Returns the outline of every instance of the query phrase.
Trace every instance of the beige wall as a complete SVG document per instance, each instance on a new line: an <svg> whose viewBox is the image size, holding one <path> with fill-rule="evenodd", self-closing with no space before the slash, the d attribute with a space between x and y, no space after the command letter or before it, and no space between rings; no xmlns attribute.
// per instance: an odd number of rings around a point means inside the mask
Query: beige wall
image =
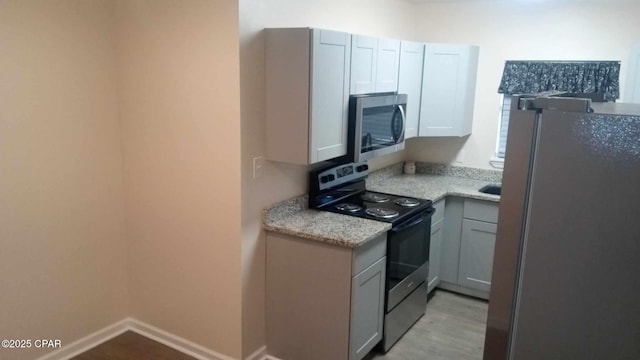
<svg viewBox="0 0 640 360"><path fill-rule="evenodd" d="M264 326L264 273L265 259L264 234L261 228L262 209L272 203L307 192L307 167L268 162L262 178L252 179L253 157L265 155L264 50L264 37L261 30L266 27L317 27L371 35L410 39L414 38L413 5L404 1L392 0L321 1L277 0L240 0L240 48L242 127L242 184L243 226L242 273L243 299L243 353L246 357L265 343ZM373 167L400 160L402 156L397 154L372 163Z"/></svg>
<svg viewBox="0 0 640 360"><path fill-rule="evenodd" d="M240 150L238 6L235 1L33 1L0 1L0 233L1 237L0 268L2 273L0 298L0 335L13 338L59 338L66 344L122 319L129 315L232 357L241 356L240 285ZM39 351L3 352L2 358L33 358Z"/></svg>
<svg viewBox="0 0 640 360"><path fill-rule="evenodd" d="M123 234L123 198L121 154L116 91L116 73L113 36L113 5L111 1L0 1L0 275L0 339L60 339L66 344L127 317L126 249ZM0 350L1 359L33 359L47 350Z"/></svg>
<svg viewBox="0 0 640 360"><path fill-rule="evenodd" d="M229 356L240 357L240 293L240 128L238 30L238 6L236 1L176 0L118 0L116 4L120 107L124 155L124 169L131 305L131 316Z"/></svg>
<svg viewBox="0 0 640 360"><path fill-rule="evenodd" d="M406 153L407 158L445 163L454 162L458 150L463 149L463 162L457 165L490 168L489 158L494 154L498 128L498 110L500 98L497 92L505 60L622 60L621 78L623 90L626 77L626 66L632 44L640 42L640 28L637 24L640 11L640 2L632 0L591 1L587 0L538 1L484 0L480 1L457 1L428 3L416 6L415 11L419 15L418 34L422 41L435 42L472 43L480 46L480 52L474 116L473 133L469 138L413 139L409 141Z"/></svg>
<svg viewBox="0 0 640 360"><path fill-rule="evenodd" d="M433 42L475 43L481 47L473 136L467 139L411 139L407 151L371 161L373 169L406 159L451 162L460 148L464 150L463 166L489 167L488 158L493 154L497 132L498 83L505 59L620 59L625 65L631 45L640 38L634 17L640 10L636 2L616 0L617 7L577 0L547 5L489 1L438 2L419 5L397 0L312 1L274 0L208 1L204 0L0 1L0 246L0 273L9 274L0 280L0 334L10 337L53 337L68 343L130 315L224 354L243 358L264 345L264 235L261 229L261 210L269 204L307 192L307 167L268 162L262 178L252 180L252 158L265 155L263 27L312 26L365 34ZM11 359L33 358L37 352L2 352ZM539 23L554 34L540 32ZM526 38L528 47L518 45Z"/></svg>

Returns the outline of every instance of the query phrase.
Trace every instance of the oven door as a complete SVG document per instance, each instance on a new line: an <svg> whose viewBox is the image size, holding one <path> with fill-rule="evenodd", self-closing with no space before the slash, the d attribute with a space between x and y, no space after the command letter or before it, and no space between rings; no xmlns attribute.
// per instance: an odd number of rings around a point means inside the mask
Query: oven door
<svg viewBox="0 0 640 360"><path fill-rule="evenodd" d="M354 152L353 161L358 162L404 149L404 135L406 123L405 113L407 94L388 94L382 95L353 96L350 100L350 141L352 145L349 150Z"/></svg>
<svg viewBox="0 0 640 360"><path fill-rule="evenodd" d="M388 234L387 250L386 313L390 311L427 279L428 274L431 218L434 212L434 208L430 208L425 211L391 229Z"/></svg>

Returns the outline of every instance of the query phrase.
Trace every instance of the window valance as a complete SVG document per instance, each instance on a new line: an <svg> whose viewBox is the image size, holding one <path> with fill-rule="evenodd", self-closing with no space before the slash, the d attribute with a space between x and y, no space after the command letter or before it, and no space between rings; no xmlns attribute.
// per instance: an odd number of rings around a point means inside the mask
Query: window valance
<svg viewBox="0 0 640 360"><path fill-rule="evenodd" d="M605 99L611 101L619 98L619 84L620 62L616 61L506 61L501 82L497 92L507 95L531 93L553 90L567 91L573 93L600 93L605 94Z"/></svg>

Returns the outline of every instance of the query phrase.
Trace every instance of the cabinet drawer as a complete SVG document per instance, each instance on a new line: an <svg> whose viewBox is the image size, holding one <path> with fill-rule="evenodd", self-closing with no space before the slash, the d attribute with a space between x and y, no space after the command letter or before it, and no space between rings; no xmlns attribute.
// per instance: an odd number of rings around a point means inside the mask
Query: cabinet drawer
<svg viewBox="0 0 640 360"><path fill-rule="evenodd" d="M464 205L463 218L476 220L493 223L497 223L498 219L498 214L499 208L498 204L486 201L470 199L465 199Z"/></svg>
<svg viewBox="0 0 640 360"><path fill-rule="evenodd" d="M441 199L434 203L433 206L436 210L431 220L432 224L434 224L440 220L444 218L445 203L445 199Z"/></svg>
<svg viewBox="0 0 640 360"><path fill-rule="evenodd" d="M386 242L387 234L385 233L376 238L355 249L353 253L353 265L352 274L356 275L386 255Z"/></svg>

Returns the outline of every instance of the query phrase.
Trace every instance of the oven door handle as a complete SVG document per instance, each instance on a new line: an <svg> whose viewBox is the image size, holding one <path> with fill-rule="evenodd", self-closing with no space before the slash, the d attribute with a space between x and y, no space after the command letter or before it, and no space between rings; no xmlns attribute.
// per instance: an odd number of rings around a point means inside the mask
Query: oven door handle
<svg viewBox="0 0 640 360"><path fill-rule="evenodd" d="M428 210L415 217L415 220L408 222L410 223L402 224L390 230L390 231L395 232L399 232L418 225L422 223L427 217L432 216L436 209L432 208Z"/></svg>

